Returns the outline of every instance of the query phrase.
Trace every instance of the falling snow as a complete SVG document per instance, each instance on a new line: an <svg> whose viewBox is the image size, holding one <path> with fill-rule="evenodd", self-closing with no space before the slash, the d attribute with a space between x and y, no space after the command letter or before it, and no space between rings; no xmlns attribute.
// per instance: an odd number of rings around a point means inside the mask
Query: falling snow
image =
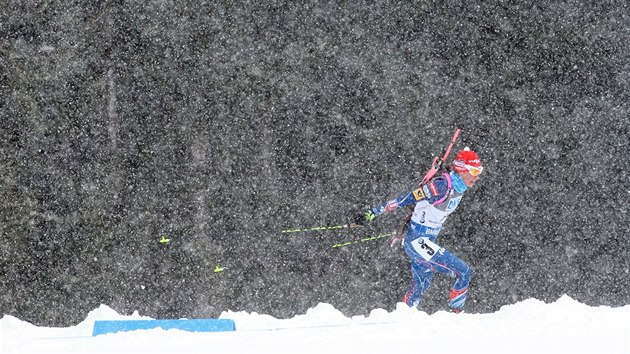
<svg viewBox="0 0 630 354"><path fill-rule="evenodd" d="M347 316L365 315L377 308L393 311L410 283L410 270L403 251L380 240L353 242L399 229L404 213L389 215L368 228L285 234L280 230L344 224L354 214L413 188L457 127L463 130L457 148L472 146L484 161L484 174L447 223L438 241L475 269L466 310L469 314L493 312L506 305L532 298L551 303L565 294L587 305L630 305L629 134L630 31L627 4L484 3L398 2L299 3L261 2L231 5L213 1L76 2L29 0L5 3L0 10L0 218L0 311L36 325L67 326L81 322L89 311L104 303L122 315L137 310L151 317L212 317L229 310L263 313L288 319L320 303L329 303ZM451 278L436 278L420 307L428 313L445 310Z"/></svg>

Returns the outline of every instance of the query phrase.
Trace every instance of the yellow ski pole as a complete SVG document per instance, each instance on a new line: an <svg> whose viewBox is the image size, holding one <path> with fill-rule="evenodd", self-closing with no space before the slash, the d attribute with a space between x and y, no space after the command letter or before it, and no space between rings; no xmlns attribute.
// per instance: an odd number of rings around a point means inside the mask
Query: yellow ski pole
<svg viewBox="0 0 630 354"><path fill-rule="evenodd" d="M390 232L388 233L382 234L375 236L363 238L358 240L341 243L331 245L332 248L336 248L343 247L355 244L377 240L383 238L392 236L392 235L398 233L396 232Z"/></svg>
<svg viewBox="0 0 630 354"><path fill-rule="evenodd" d="M303 228L287 229L281 230L281 233L297 233L302 232L319 231L338 230L338 229L351 228L357 227L361 226L356 224L353 223L349 224L338 225L326 226L320 226L307 228Z"/></svg>

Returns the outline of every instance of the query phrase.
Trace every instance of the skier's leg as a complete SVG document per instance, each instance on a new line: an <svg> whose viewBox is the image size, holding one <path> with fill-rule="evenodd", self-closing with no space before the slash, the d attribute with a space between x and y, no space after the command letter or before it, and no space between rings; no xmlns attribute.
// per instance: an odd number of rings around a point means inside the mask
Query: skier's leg
<svg viewBox="0 0 630 354"><path fill-rule="evenodd" d="M433 274L430 267L425 266L412 260L411 265L412 281L409 289L402 300L409 306L412 307L417 307L420 302L422 297L428 290L431 284Z"/></svg>
<svg viewBox="0 0 630 354"><path fill-rule="evenodd" d="M425 260L421 255L416 252L409 242L404 242L404 248L409 258L411 266L412 280L410 287L403 300L409 307L417 307L420 302L422 297L428 290L431 284L433 274L430 263Z"/></svg>
<svg viewBox="0 0 630 354"><path fill-rule="evenodd" d="M462 260L443 247L431 260L431 263L435 271L443 274L447 274L456 278L454 283L451 288L449 300L449 306L455 312L459 312L463 309L467 296L468 288L473 272L471 268Z"/></svg>

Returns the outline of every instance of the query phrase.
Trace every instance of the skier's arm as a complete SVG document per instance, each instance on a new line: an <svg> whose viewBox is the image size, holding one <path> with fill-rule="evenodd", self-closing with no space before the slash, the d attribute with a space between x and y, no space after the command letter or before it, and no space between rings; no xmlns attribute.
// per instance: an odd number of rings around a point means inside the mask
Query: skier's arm
<svg viewBox="0 0 630 354"><path fill-rule="evenodd" d="M379 216L385 213L394 211L402 207L414 205L417 201L414 196L414 192L408 192L394 199L388 201L382 204L375 206L371 208L372 212L377 216Z"/></svg>
<svg viewBox="0 0 630 354"><path fill-rule="evenodd" d="M352 220L353 223L357 225L366 225L373 221L376 217L388 212L392 211L405 206L414 204L415 202L412 192L409 192L385 203L371 208L364 212L362 212L355 216Z"/></svg>
<svg viewBox="0 0 630 354"><path fill-rule="evenodd" d="M441 176L435 178L413 190L385 203L376 206L370 209L377 216L399 209L400 207L413 206L418 202L425 201L429 204L433 204L434 202L443 198L448 191L448 183Z"/></svg>
<svg viewBox="0 0 630 354"><path fill-rule="evenodd" d="M365 225L371 222L377 217L386 213L391 212L403 207L412 206L419 202L425 202L427 205L432 204L436 201L442 199L448 191L448 185L446 181L443 177L437 177L422 185L418 188L410 192L408 192L396 198L379 205L373 207L364 212L361 213L354 217L353 222L358 225Z"/></svg>

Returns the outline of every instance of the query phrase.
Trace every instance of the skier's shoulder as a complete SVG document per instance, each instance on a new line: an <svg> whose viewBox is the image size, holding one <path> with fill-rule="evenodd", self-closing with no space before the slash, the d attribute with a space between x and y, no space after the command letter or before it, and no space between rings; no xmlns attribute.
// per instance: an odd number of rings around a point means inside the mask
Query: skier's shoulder
<svg viewBox="0 0 630 354"><path fill-rule="evenodd" d="M446 170L440 170L435 176L428 181L420 185L413 193L417 201L423 199L428 200L432 200L437 199L442 197L448 193L451 187L450 177L448 175L449 172Z"/></svg>
<svg viewBox="0 0 630 354"><path fill-rule="evenodd" d="M447 171L440 171L430 180L427 183L428 188L433 192L432 195L435 196L440 196L445 194L449 192L451 185L450 177Z"/></svg>

